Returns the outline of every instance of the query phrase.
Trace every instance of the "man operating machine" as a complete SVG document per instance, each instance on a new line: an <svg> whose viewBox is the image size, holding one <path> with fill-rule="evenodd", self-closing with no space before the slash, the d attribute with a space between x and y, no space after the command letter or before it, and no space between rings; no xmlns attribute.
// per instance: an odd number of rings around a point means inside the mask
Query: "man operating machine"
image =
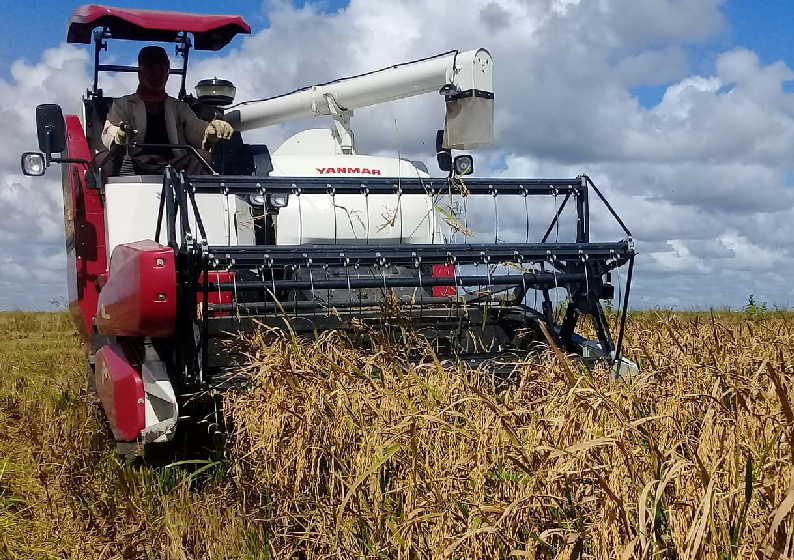
<svg viewBox="0 0 794 560"><path fill-rule="evenodd" d="M138 69L139 84L136 92L116 100L110 111L102 132L102 142L108 151L97 156L96 167L102 167L106 176L117 175L123 158L127 152L127 146L134 138L135 144L143 144L133 148L129 153L135 172L139 174L159 174L169 164L175 169L194 174L206 173L206 169L192 151L171 148L167 145L190 145L199 150L205 150L217 140L231 138L233 127L223 120L216 119L209 122L200 119L186 103L168 96L165 90L170 68L169 60L165 50L158 46L143 47L138 56Z"/></svg>

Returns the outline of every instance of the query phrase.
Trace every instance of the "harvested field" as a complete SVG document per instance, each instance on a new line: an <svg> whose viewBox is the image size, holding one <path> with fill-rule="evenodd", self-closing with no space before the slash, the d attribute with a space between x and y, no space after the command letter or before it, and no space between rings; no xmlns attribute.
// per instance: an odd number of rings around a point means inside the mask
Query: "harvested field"
<svg viewBox="0 0 794 560"><path fill-rule="evenodd" d="M114 456L98 411L81 390L84 376L76 339L59 315L0 314L0 550L0 557L179 558L784 558L794 554L794 315L786 313L686 314L643 312L628 317L627 353L641 363L642 373L632 381L610 382L607 369L588 370L551 353L522 366L509 379L439 361L411 335L362 332L352 340L330 333L311 343L264 332L247 341L253 361L254 389L229 402L237 425L231 457L154 469L120 462Z"/></svg>

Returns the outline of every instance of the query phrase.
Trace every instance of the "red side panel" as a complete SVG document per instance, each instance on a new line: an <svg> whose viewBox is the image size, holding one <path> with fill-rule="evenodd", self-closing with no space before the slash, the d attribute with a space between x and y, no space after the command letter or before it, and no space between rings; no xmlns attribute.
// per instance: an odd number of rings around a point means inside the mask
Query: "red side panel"
<svg viewBox="0 0 794 560"><path fill-rule="evenodd" d="M210 304L230 304L234 302L234 295L232 291L209 290L207 299ZM234 282L235 273L232 271L208 271L208 282ZM214 312L213 316L226 316L231 315L231 312ZM203 294L200 290L197 295L197 303L203 302ZM198 284L199 287L203 285L203 273L199 275Z"/></svg>
<svg viewBox="0 0 794 560"><path fill-rule="evenodd" d="M120 345L113 344L104 346L96 352L96 385L98 394L116 440L121 441L133 441L137 439L141 431L145 426L145 400L143 382L140 372L127 359Z"/></svg>
<svg viewBox="0 0 794 560"><path fill-rule="evenodd" d="M98 190L87 188L87 166L83 164L62 164L63 190L69 307L73 320L84 342L89 343L92 330L93 317L97 307L98 291L95 281L107 270L107 260L105 244L104 209ZM67 142L63 157L78 158L90 161L92 157L82 126L77 116L68 114L65 118Z"/></svg>
<svg viewBox="0 0 794 560"><path fill-rule="evenodd" d="M96 324L98 332L104 335L125 336L167 337L173 335L176 321L176 275L174 251L155 242L145 240L133 243L119 245L114 249L106 282L99 296Z"/></svg>
<svg viewBox="0 0 794 560"><path fill-rule="evenodd" d="M432 276L435 278L454 278L454 265L432 265ZM432 296L437 297L457 296L457 288L453 285L451 286L432 286Z"/></svg>

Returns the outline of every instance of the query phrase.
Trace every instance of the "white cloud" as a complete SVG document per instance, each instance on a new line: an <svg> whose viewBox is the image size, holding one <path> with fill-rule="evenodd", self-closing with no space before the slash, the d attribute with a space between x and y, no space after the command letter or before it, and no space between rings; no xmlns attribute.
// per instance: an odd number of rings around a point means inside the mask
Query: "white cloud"
<svg viewBox="0 0 794 560"><path fill-rule="evenodd" d="M794 303L794 293L785 279L794 273L789 245L794 235L794 208L791 155L794 144L794 96L783 87L794 75L783 61L764 65L753 51L735 48L719 54L712 73L693 73L686 46L715 37L728 28L719 0L480 0L467 3L411 0L389 3L353 0L347 8L329 16L308 5L298 10L286 1L268 3L271 26L243 40L240 47L192 64L190 81L210 75L233 80L238 88L238 100L263 98L315 83L453 49L487 47L496 59L497 145L477 155L478 174L557 176L590 173L621 214L638 240L636 303L646 306L672 304L685 306L740 305L751 291L773 303ZM86 50L64 45L44 52L35 64L14 63L10 80L0 82L0 118L11 126L0 160L0 205L7 218L0 223L0 246L7 256L0 271L0 287L12 284L33 267L51 274L55 285L64 285L59 234L61 216L57 169L44 180L22 179L17 170L19 152L34 148L33 107L40 102L58 102L73 111L89 81ZM442 98L432 95L357 111L353 120L361 150L423 158L432 165L434 132L443 122ZM248 134L250 138L276 145L293 131L320 123L308 120ZM658 106L645 109L631 93L635 86L669 84ZM606 212L593 203L593 235L609 239L621 235ZM104 86L117 93L131 86L129 75ZM506 208L503 217L522 221L523 208ZM19 300L0 294L0 307L13 307ZM534 211L545 216L549 208L540 204ZM487 208L480 219L488 222Z"/></svg>
<svg viewBox="0 0 794 560"><path fill-rule="evenodd" d="M655 252L650 254L660 268L666 271L671 271L679 273L706 273L711 272L711 268L704 263L703 260L693 255L681 240L673 239L666 242L671 250Z"/></svg>

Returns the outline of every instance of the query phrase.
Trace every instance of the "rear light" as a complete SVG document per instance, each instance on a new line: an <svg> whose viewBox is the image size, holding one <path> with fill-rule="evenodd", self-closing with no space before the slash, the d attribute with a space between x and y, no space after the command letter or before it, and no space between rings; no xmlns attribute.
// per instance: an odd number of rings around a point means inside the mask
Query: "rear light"
<svg viewBox="0 0 794 560"><path fill-rule="evenodd" d="M455 278L455 269L454 265L443 265L437 264L432 266L431 274L433 278ZM453 297L457 295L457 288L453 285L445 286L432 286L432 297Z"/></svg>
<svg viewBox="0 0 794 560"><path fill-rule="evenodd" d="M233 291L221 291L210 288L208 292L208 304L230 304L234 303L234 296ZM210 271L208 274L208 282L233 282L235 277L235 273L231 271ZM198 282L197 303L203 303L203 293L202 289L204 280L203 272L199 277ZM231 311L215 311L210 313L211 316L228 316L232 314Z"/></svg>

